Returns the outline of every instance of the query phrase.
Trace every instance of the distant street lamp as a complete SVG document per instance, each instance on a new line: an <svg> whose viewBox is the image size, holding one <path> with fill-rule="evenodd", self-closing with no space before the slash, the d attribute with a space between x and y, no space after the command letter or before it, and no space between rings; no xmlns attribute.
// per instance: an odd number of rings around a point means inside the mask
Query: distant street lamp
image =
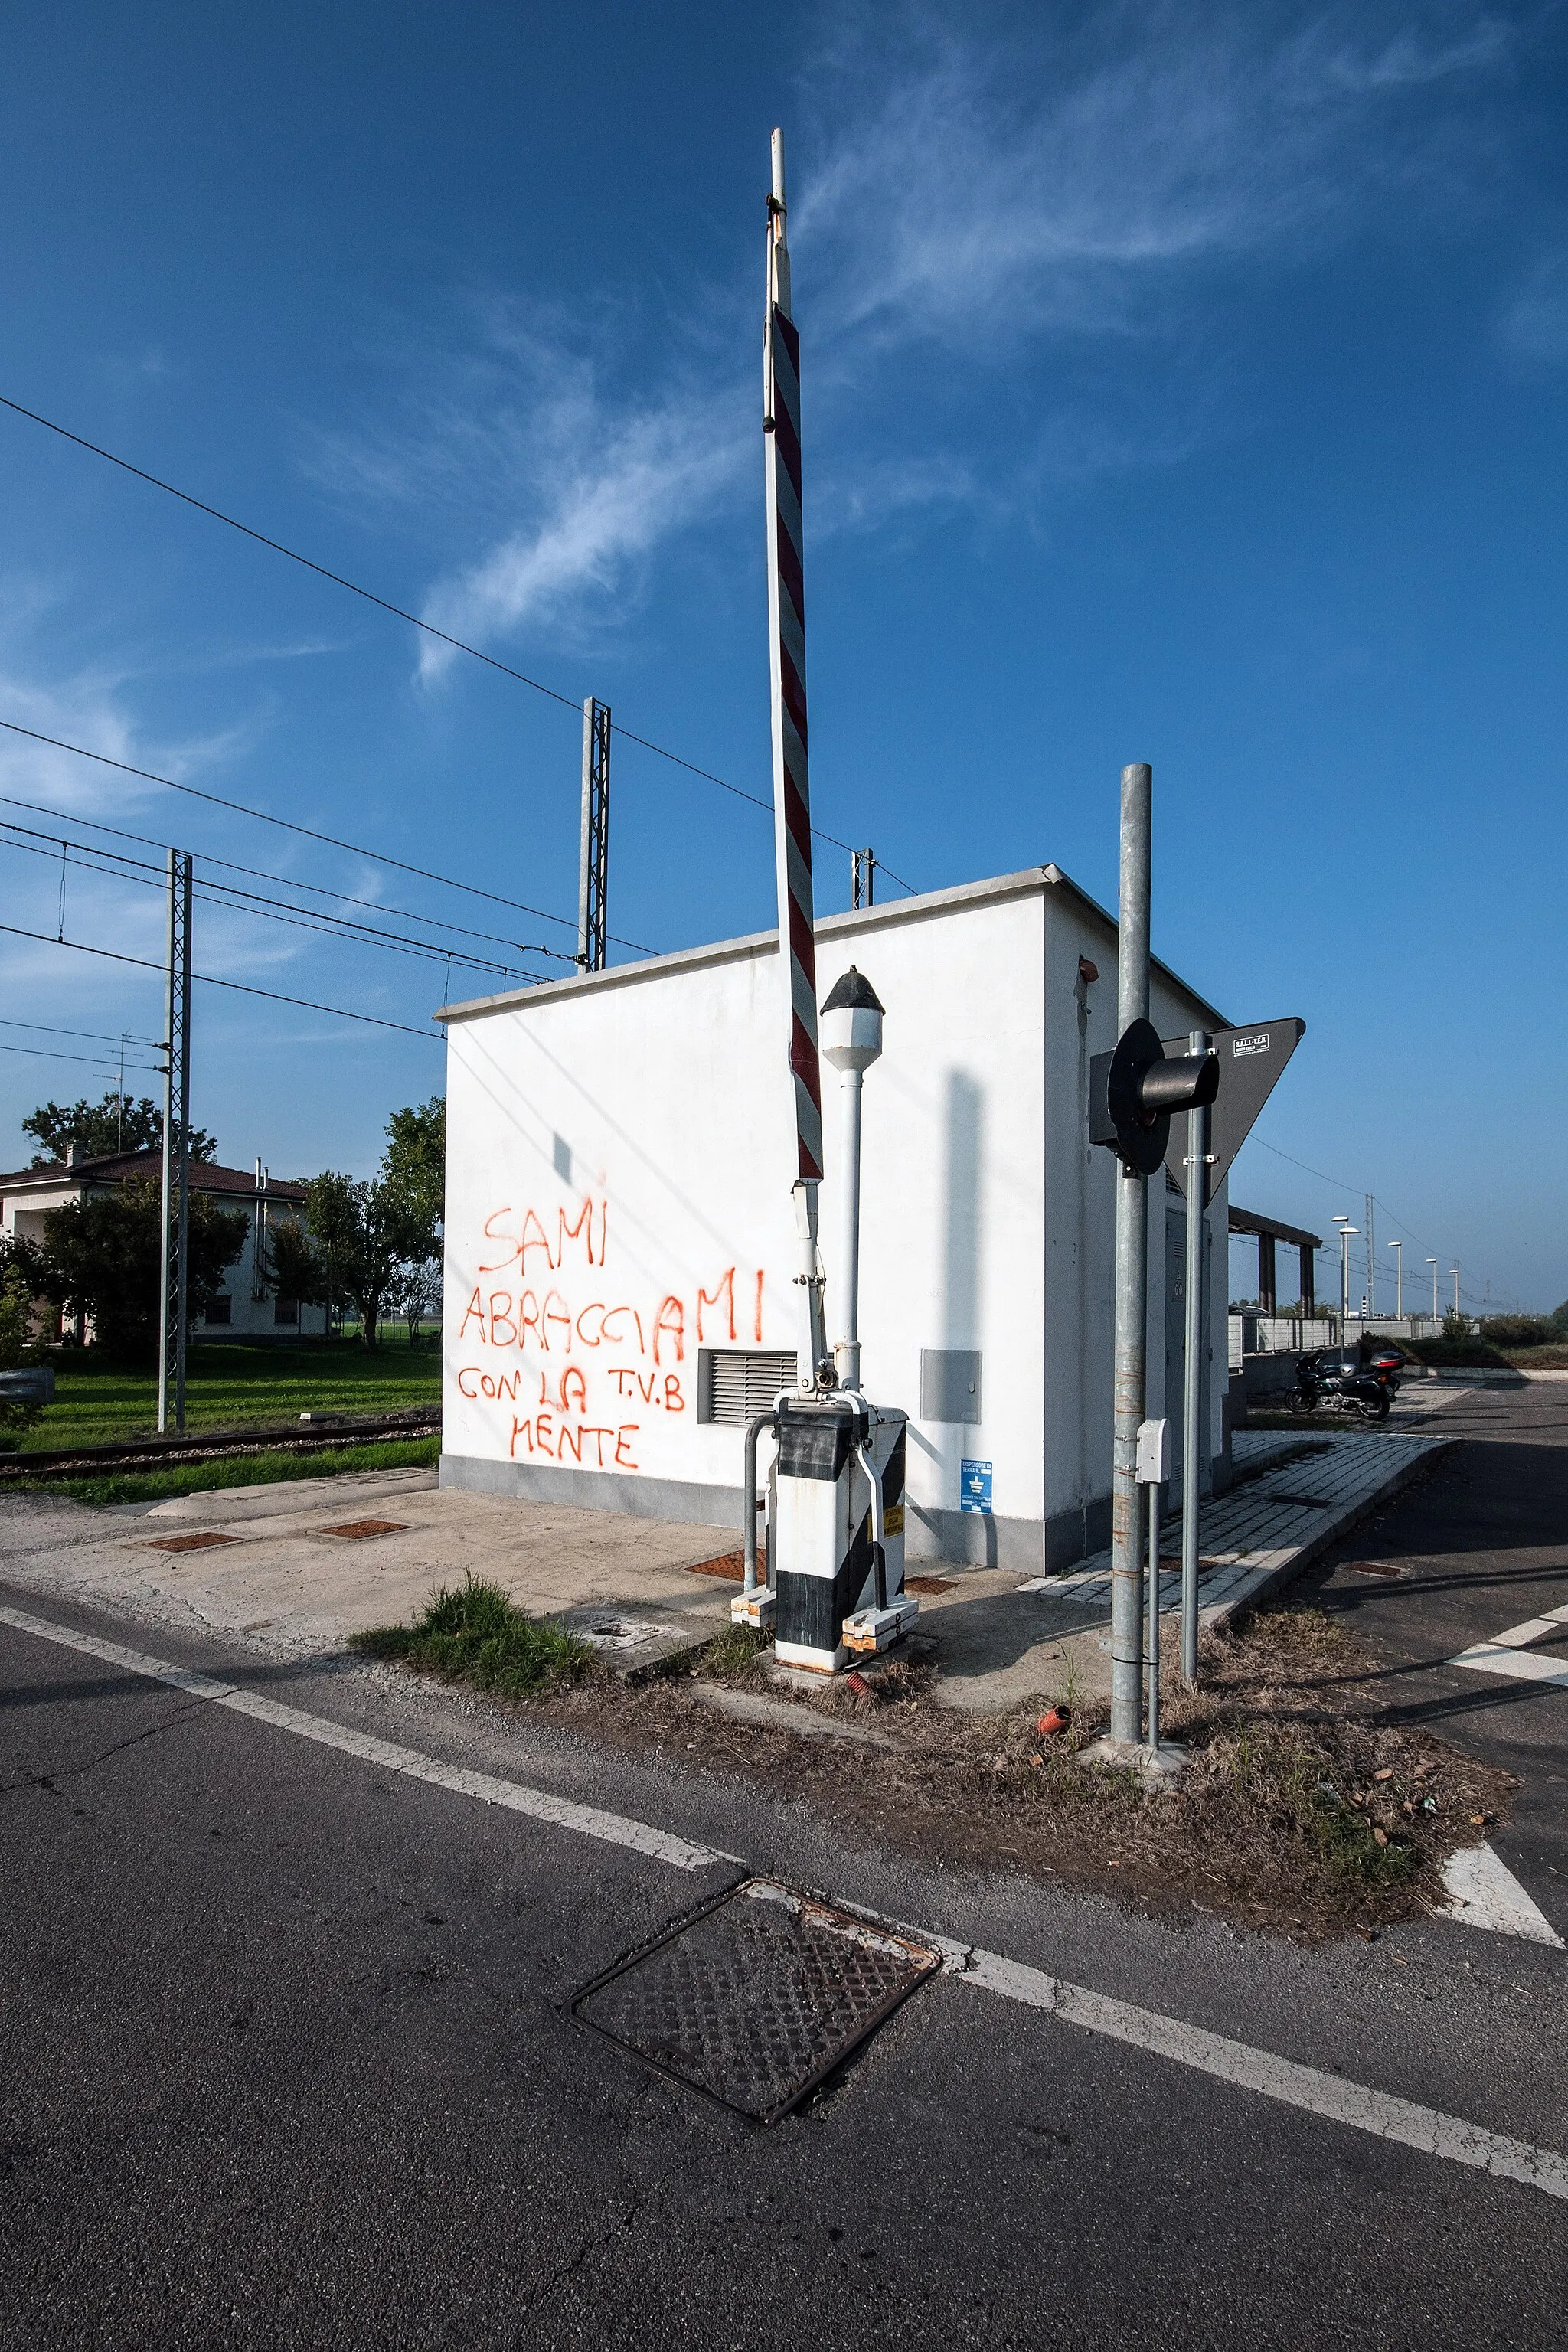
<svg viewBox="0 0 1568 2352"><path fill-rule="evenodd" d="M1332 1221L1340 1230L1342 1264L1341 1268L1341 1308L1342 1323L1350 1316L1350 1265L1349 1240L1360 1233L1346 1217L1337 1215Z"/></svg>
<svg viewBox="0 0 1568 2352"><path fill-rule="evenodd" d="M1448 1269L1454 1279L1454 1311L1457 1316L1460 1311L1459 1266L1457 1265Z"/></svg>
<svg viewBox="0 0 1568 2352"><path fill-rule="evenodd" d="M1434 1256L1428 1256L1426 1261L1433 1268L1433 1304L1432 1314L1434 1322L1438 1321L1438 1260Z"/></svg>
<svg viewBox="0 0 1568 2352"><path fill-rule="evenodd" d="M1403 1242L1395 1241L1387 1245L1396 1254L1396 1320L1403 1320L1403 1265L1402 1256Z"/></svg>

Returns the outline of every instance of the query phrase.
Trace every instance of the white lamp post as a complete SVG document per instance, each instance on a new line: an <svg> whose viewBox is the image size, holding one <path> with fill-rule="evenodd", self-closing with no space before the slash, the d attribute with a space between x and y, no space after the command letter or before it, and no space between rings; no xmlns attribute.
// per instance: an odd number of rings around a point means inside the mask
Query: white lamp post
<svg viewBox="0 0 1568 2352"><path fill-rule="evenodd" d="M1396 1254L1396 1320L1403 1320L1403 1263L1402 1256L1403 1242L1395 1241L1387 1245Z"/></svg>
<svg viewBox="0 0 1568 2352"><path fill-rule="evenodd" d="M839 1070L844 1156L840 1279L837 1286L842 1336L833 1347L840 1387L858 1392L861 1387L860 1351L858 1328L862 1085L864 1073L882 1053L883 1008L869 982L853 967L833 987L822 1008L820 1037L823 1055Z"/></svg>

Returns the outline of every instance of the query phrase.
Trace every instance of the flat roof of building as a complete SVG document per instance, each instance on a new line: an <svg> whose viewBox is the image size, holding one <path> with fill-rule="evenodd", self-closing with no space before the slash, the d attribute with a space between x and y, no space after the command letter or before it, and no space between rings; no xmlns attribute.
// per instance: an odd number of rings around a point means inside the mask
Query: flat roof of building
<svg viewBox="0 0 1568 2352"><path fill-rule="evenodd" d="M778 932L773 929L611 966L599 972L582 972L441 1007L432 1018L448 1025L523 1007L544 999L553 1002L585 992L638 983L647 979L778 951ZM845 931L887 928L1011 898L1058 890L1067 893L1115 938L1117 919L1053 863L940 891L912 895L889 903L819 918L814 928L818 939ZM1163 961L1152 956L1151 968L1189 997L1216 1029L1231 1026L1226 1017Z"/></svg>

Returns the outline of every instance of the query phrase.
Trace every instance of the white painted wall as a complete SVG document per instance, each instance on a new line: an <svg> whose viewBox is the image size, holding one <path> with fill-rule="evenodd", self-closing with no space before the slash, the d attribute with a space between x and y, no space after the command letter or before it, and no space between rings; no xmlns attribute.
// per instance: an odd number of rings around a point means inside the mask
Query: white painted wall
<svg viewBox="0 0 1568 2352"><path fill-rule="evenodd" d="M445 1452L476 1461L626 1472L700 1487L739 1488L741 1433L696 1422L698 1342L782 1349L802 1346L791 1200L794 1141L776 954L771 935L700 959L666 960L661 971L558 985L449 1028ZM1008 1462L1010 1513L1039 1515L1043 1022L1039 889L893 924L882 912L819 927L820 993L854 961L869 974L887 1009L885 1055L866 1079L860 1327L868 1393L914 1409L921 1346L980 1346L988 1351L982 1427L912 1433L910 1500L956 1508L960 1454L990 1453ZM839 1225L837 1074L824 1069L827 1176L822 1189L823 1241L831 1273Z"/></svg>
<svg viewBox="0 0 1568 2352"><path fill-rule="evenodd" d="M742 1433L697 1421L698 1344L802 1348L790 1188L795 1168L780 971L773 934L458 1008L449 1024L443 1476L455 1483L732 1523L739 1516ZM819 923L819 995L854 961L887 1006L884 1055L866 1077L860 1319L868 1393L910 1411L910 1551L995 1547L984 1524L957 1526L962 1459L991 1462L994 1523L1039 1556L1042 1524L1089 1507L1109 1492L1114 1164L1086 1139L1087 1056L1115 1043L1114 927L1053 868ZM919 1417L921 1348L980 1349L983 1417L977 1425L927 1423ZM837 1074L824 1066L826 1174L821 1197L830 1338L835 1337L839 1122ZM1163 1200L1157 1184L1152 1247L1151 1374L1163 1379ZM1154 1015L1169 1034L1213 1015L1173 982L1157 982ZM1099 963L1099 982L1079 989L1079 955Z"/></svg>

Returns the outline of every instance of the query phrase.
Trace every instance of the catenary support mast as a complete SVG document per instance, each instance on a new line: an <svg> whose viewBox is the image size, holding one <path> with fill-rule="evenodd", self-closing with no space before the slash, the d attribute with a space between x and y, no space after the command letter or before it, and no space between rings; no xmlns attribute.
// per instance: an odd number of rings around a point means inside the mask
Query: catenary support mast
<svg viewBox="0 0 1568 2352"><path fill-rule="evenodd" d="M577 963L585 971L599 971L605 967L607 937L607 855L608 848L611 709L590 696L584 704L579 907Z"/></svg>
<svg viewBox="0 0 1568 2352"><path fill-rule="evenodd" d="M167 862L167 933L162 1187L162 1229L159 1378L157 1423L160 1432L184 1427L186 1349L188 1324L188 1247L192 857L171 848Z"/></svg>

